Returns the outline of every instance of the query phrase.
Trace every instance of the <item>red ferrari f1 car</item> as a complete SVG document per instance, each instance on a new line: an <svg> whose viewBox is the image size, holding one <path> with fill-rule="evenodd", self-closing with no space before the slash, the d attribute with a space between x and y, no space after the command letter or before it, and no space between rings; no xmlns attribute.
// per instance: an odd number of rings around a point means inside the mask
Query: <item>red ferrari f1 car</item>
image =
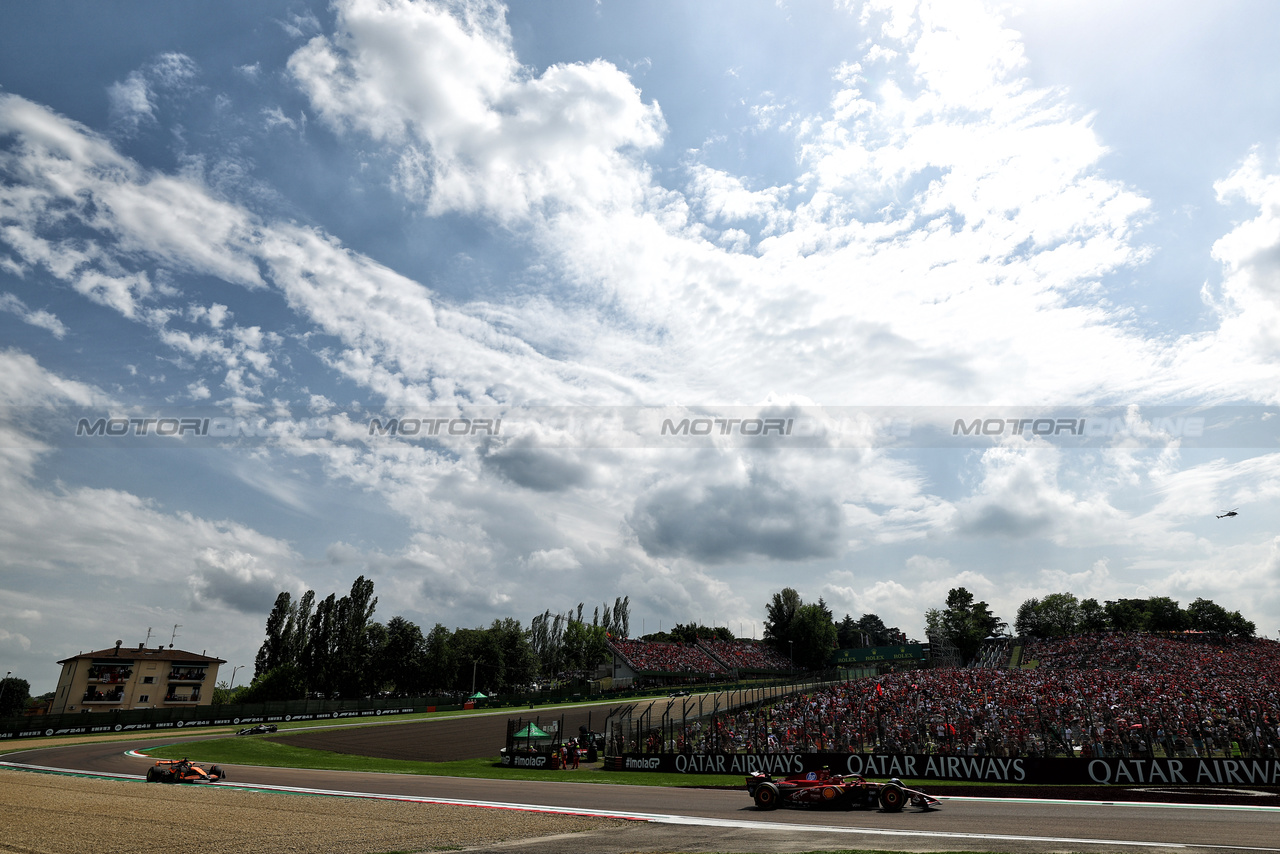
<svg viewBox="0 0 1280 854"><path fill-rule="evenodd" d="M746 778L747 790L760 810L772 810L780 806L833 808L838 809L881 809L887 812L900 812L909 803L926 811L941 806L937 799L922 792L905 787L899 779L893 778L884 783L868 781L860 776L835 775L824 769L785 777L777 780L762 772L755 772Z"/></svg>
<svg viewBox="0 0 1280 854"><path fill-rule="evenodd" d="M215 782L225 778L225 774L219 766L213 765L206 769L184 758L180 760L157 760L153 766L147 770L146 782L183 783Z"/></svg>

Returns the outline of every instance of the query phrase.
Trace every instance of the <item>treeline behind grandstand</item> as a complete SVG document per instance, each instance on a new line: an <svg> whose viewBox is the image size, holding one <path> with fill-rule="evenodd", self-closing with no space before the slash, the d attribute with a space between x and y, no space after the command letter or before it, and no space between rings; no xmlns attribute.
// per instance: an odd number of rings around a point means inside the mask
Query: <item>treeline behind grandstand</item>
<svg viewBox="0 0 1280 854"><path fill-rule="evenodd" d="M393 617L384 624L372 620L377 604L372 581L360 576L345 596L331 595L318 601L313 590L296 599L281 591L268 618L252 683L231 695L224 687L215 691L215 702L253 702L299 699L315 695L352 698L385 693L409 696L528 690L533 684L590 679L597 664L609 658L608 639L629 637L629 598L621 597L587 615L582 603L562 614L547 610L533 618L527 628L514 618L496 620L487 628L449 628L437 622L427 633L404 617ZM1018 611L1014 630L1023 637L1050 638L1097 631L1175 632L1188 630L1244 638L1254 637L1254 624L1210 601L1198 598L1186 610L1167 597L1080 602L1068 592L1025 601ZM823 600L806 604L794 588L783 588L765 606L764 643L799 670L825 669L833 649L914 643L899 628L888 626L874 613L838 621ZM963 587L950 590L944 607L927 609L925 619L929 641L951 643L963 665L975 659L987 637L1008 635L1008 624ZM696 643L699 639L733 641L735 636L726 627L706 627L694 622L643 637L650 642Z"/></svg>
<svg viewBox="0 0 1280 854"><path fill-rule="evenodd" d="M1198 598L1184 609L1173 599L1166 597L1154 597L1146 599L1121 599L1100 603L1091 597L1079 602L1072 593L1055 593L1044 597L1028 599L1019 607L1015 622L1015 631L1020 637L1049 638L1108 631L1164 633L1194 631L1240 638L1253 638L1256 633L1256 625L1243 617L1239 611L1229 611L1210 600Z"/></svg>
<svg viewBox="0 0 1280 854"><path fill-rule="evenodd" d="M360 576L342 598L332 594L319 601L311 589L295 600L287 590L280 593L266 622L266 637L256 657L253 682L233 695L215 693L215 702L244 703L300 699L308 697L355 698L384 694L418 696L526 690L534 681L564 679L594 671L595 664L608 656L608 636L625 634L629 625L629 598L621 597L586 616L583 603L563 614L547 611L534 617L527 629L515 618L496 619L488 628L449 628L439 623L427 632L400 615L383 624L372 620L378 599L373 596L373 581Z"/></svg>

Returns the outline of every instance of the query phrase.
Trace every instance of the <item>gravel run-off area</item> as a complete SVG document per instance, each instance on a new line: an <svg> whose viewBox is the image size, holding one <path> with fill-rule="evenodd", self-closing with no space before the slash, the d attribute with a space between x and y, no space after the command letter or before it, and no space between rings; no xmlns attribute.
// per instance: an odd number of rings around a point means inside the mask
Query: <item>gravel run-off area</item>
<svg viewBox="0 0 1280 854"><path fill-rule="evenodd" d="M0 851L36 854L151 854L207 850L254 854L369 854L373 852L410 852L485 848L505 842L595 831L621 834L636 823L619 820L544 814L509 810L324 796L265 793L208 785L156 786L133 781L77 777L0 769Z"/></svg>

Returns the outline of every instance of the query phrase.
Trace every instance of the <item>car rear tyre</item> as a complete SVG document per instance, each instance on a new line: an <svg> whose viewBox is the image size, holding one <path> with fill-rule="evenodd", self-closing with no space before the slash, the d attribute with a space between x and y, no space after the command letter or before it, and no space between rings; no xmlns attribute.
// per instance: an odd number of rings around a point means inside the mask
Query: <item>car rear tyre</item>
<svg viewBox="0 0 1280 854"><path fill-rule="evenodd" d="M758 809L763 810L772 810L777 808L779 795L776 786L771 783L761 783L756 789L754 795L754 800Z"/></svg>
<svg viewBox="0 0 1280 854"><path fill-rule="evenodd" d="M882 809L888 812L895 812L903 810L906 800L906 795L903 789L895 785L886 785L881 790L879 796L879 801Z"/></svg>

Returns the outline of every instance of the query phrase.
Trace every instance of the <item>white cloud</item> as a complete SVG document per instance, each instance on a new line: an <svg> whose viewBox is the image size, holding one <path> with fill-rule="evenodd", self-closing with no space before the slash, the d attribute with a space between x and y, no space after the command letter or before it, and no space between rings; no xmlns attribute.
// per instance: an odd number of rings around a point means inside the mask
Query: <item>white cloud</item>
<svg viewBox="0 0 1280 854"><path fill-rule="evenodd" d="M67 333L67 328L55 315L47 311L29 309L23 301L12 293L0 293L0 311L16 314L23 322L36 327L45 329L58 339L62 339Z"/></svg>
<svg viewBox="0 0 1280 854"><path fill-rule="evenodd" d="M506 220L517 219L546 204L569 207L632 206L641 200L647 178L625 151L656 146L664 129L659 109L642 103L638 92L621 71L606 62L551 66L539 78L530 77L517 62L500 9L483 2L446 5L408 0L350 0L336 4L337 28L333 37L317 36L290 58L289 69L323 120L336 129L358 130L395 147L399 161L398 187L424 198L431 212L478 212Z"/></svg>
<svg viewBox="0 0 1280 854"><path fill-rule="evenodd" d="M1214 184L1219 201L1224 203L1237 200L1257 209L1255 217L1241 222L1214 244L1212 254L1224 267L1226 276L1223 286L1223 326L1219 339L1228 350L1224 362L1233 357L1246 364L1274 364L1280 353L1280 266L1280 175L1266 170L1259 152L1255 150L1228 177ZM1258 389L1268 400L1275 400L1275 396Z"/></svg>
<svg viewBox="0 0 1280 854"><path fill-rule="evenodd" d="M566 548L546 549L531 553L524 561L528 568L536 572L560 572L579 569L581 565L571 549Z"/></svg>
<svg viewBox="0 0 1280 854"><path fill-rule="evenodd" d="M107 90L109 108L113 123L127 134L135 133L142 125L156 122L157 90L173 90L182 88L195 77L197 70L195 63L186 55L175 53L164 53L146 66L131 72L124 80L112 83Z"/></svg>

